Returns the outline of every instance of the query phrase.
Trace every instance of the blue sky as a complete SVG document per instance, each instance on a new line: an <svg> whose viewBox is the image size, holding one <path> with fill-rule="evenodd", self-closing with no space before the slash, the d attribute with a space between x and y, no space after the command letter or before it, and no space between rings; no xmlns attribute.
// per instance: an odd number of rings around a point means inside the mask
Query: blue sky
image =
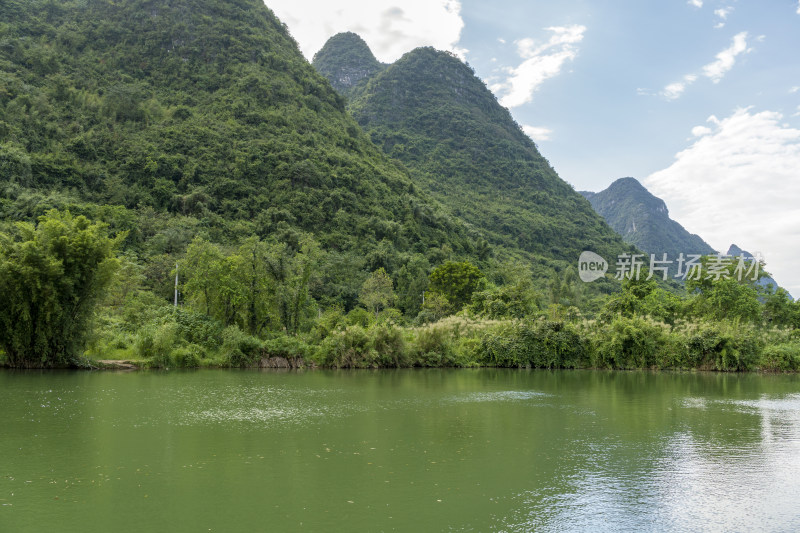
<svg viewBox="0 0 800 533"><path fill-rule="evenodd" d="M465 57L483 79L492 81L505 75L502 69L520 64L516 42L529 37L543 43L554 34L545 27L583 26L582 40L574 45L575 57L565 61L560 73L544 81L533 94L531 102L511 109L519 123L549 129L549 140L538 141L542 150L564 178L579 188L598 190L617 177L632 176L640 179L671 164L676 153L684 148L694 126L704 124L709 116L727 117L738 107L754 106L756 110L778 110L790 120L800 104L800 94L789 92L800 83L800 17L793 2L704 2L702 8L685 2L595 2L563 0L559 2L465 2L461 7L465 24L459 45L469 50ZM747 50L736 55L734 64L716 83L702 72L704 66L714 62L717 54L730 47L736 36L744 32ZM687 86L678 98L665 96L665 88L681 81ZM727 7L730 11L725 20L713 12ZM685 76L698 76L694 82L686 85Z"/></svg>
<svg viewBox="0 0 800 533"><path fill-rule="evenodd" d="M346 0L332 4L314 0L266 1L287 25L309 60L331 35L344 30L361 34L381 61L390 62L417 46L427 45L454 51L468 62L531 136L562 178L580 190L601 190L620 177L633 176L666 202L674 219L724 253L733 242L752 252L761 252L778 281L800 297L800 12L799 0L737 1L705 0L613 1L604 0L518 1L430 0L382 1Z"/></svg>

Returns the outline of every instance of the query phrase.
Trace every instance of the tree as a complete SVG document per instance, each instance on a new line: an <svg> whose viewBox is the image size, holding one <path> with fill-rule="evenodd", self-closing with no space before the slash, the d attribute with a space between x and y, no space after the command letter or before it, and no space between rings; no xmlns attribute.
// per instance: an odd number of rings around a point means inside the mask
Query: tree
<svg viewBox="0 0 800 533"><path fill-rule="evenodd" d="M193 304L209 316L216 316L220 276L221 264L224 256L218 246L199 237L195 238L188 247L182 269L184 278L183 289L189 302Z"/></svg>
<svg viewBox="0 0 800 533"><path fill-rule="evenodd" d="M243 304L240 312L243 329L251 335L259 335L265 328L269 326L272 319L272 288L266 272L266 259L267 249L266 244L255 237L249 237L239 249L237 274L243 291Z"/></svg>
<svg viewBox="0 0 800 533"><path fill-rule="evenodd" d="M362 286L359 296L359 301L366 307L374 312L377 317L379 311L391 305L395 298L392 280L382 267L373 272L367 279Z"/></svg>
<svg viewBox="0 0 800 533"><path fill-rule="evenodd" d="M577 272L573 266L569 266L560 274L554 271L549 282L550 303L554 304L578 306L582 301L584 285L579 278Z"/></svg>
<svg viewBox="0 0 800 533"><path fill-rule="evenodd" d="M748 322L758 322L761 316L761 309L756 289L751 286L742 284L732 279L723 279L714 283L712 289L707 295L706 314L715 319L736 319Z"/></svg>
<svg viewBox="0 0 800 533"><path fill-rule="evenodd" d="M485 286L485 276L477 267L468 262L455 262L449 261L434 269L430 276L430 290L438 293L445 297L452 307L452 311L458 311L471 300L473 292L480 290Z"/></svg>
<svg viewBox="0 0 800 533"><path fill-rule="evenodd" d="M775 326L793 327L797 322L798 317L797 312L798 307L796 302L793 302L788 292L781 287L776 290L768 293L764 298L764 308L763 313L765 323Z"/></svg>
<svg viewBox="0 0 800 533"><path fill-rule="evenodd" d="M700 261L702 266L699 278L691 279L687 278L686 287L688 291L695 293L695 297L691 304L695 313L709 317L716 320L727 319L749 322L758 322L761 317L761 308L758 298L757 281L745 276L740 277L736 272L738 261L723 262L721 256L703 256ZM761 260L758 265L758 279L769 275L764 269L764 264ZM746 266L755 268L751 260L746 262Z"/></svg>
<svg viewBox="0 0 800 533"><path fill-rule="evenodd" d="M124 236L119 234L115 239L107 237L104 224L91 222L83 216L74 217L67 211L50 210L38 220L38 225L18 221L10 233L0 233L0 292L4 299L0 312L0 345L5 351L10 365L18 367L48 367L74 364L83 352L90 328L90 323L97 304L104 296L118 266L114 253Z"/></svg>
<svg viewBox="0 0 800 533"><path fill-rule="evenodd" d="M286 243L269 243L265 258L265 264L266 270L275 288L275 303L281 327L288 334L296 335L301 329L316 307L316 303L311 294L311 287L317 275L322 255L317 242L309 236L301 236L298 250L291 249Z"/></svg>
<svg viewBox="0 0 800 533"><path fill-rule="evenodd" d="M640 316L648 316L669 324L674 324L676 320L683 311L681 298L660 287L655 279L648 276L648 269L643 268L640 277L626 278L622 283L622 290L606 300L601 316L604 320L611 322L617 315L629 318Z"/></svg>
<svg viewBox="0 0 800 533"><path fill-rule="evenodd" d="M538 309L541 296L534 288L533 279L529 266L521 263L505 263L500 266L497 273L500 279L496 279L497 286L490 286L486 290L474 292L469 310L478 315L493 319L502 318L522 318L532 314Z"/></svg>
<svg viewBox="0 0 800 533"><path fill-rule="evenodd" d="M397 284L397 305L407 315L412 317L417 315L421 308L423 298L422 295L427 288L429 283L428 276L430 269L430 265L427 259L421 254L415 254L399 270L396 276Z"/></svg>
<svg viewBox="0 0 800 533"><path fill-rule="evenodd" d="M423 322L431 321L432 322L438 321L448 315L452 306L450 303L444 296L437 292L425 292L425 300L421 307L421 311L418 318Z"/></svg>

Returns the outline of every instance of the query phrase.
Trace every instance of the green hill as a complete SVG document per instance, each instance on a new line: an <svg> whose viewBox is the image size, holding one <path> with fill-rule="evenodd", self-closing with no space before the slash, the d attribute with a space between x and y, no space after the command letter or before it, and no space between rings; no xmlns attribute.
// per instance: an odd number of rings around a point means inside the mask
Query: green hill
<svg viewBox="0 0 800 533"><path fill-rule="evenodd" d="M759 338L742 324L795 325L798 311L782 293L759 302L752 287L710 282L684 299L667 293L654 282L619 284L608 276L586 285L578 277L576 259L587 248L608 258L633 249L555 171L470 68L452 55L427 48L414 50L386 69L377 67L362 42L347 36L316 59L336 74L338 53L349 67L350 103L304 59L285 27L260 0L64 0L4 0L0 5L0 296L0 366L97 368L98 360L131 358L143 367L254 366L398 367L405 366L462 366L646 368L695 366L725 370L754 368ZM777 332L765 368L796 369L795 346ZM684 316L708 322L673 335L669 327ZM723 320L739 338L714 328Z"/></svg>
<svg viewBox="0 0 800 533"><path fill-rule="evenodd" d="M361 87L372 77L386 67L377 60L368 46L360 36L351 32L337 34L330 38L320 50L315 54L312 64L320 73L328 79L333 87L342 94L348 95L357 87Z"/></svg>
<svg viewBox="0 0 800 533"><path fill-rule="evenodd" d="M676 260L680 253L689 254L716 254L715 250L697 235L689 233L677 222L671 219L666 205L663 200L654 196L633 177L618 179L603 191L597 193L581 192L590 202L592 206L624 240L649 254L655 254L659 257L666 252L669 259Z"/></svg>
<svg viewBox="0 0 800 533"><path fill-rule="evenodd" d="M7 0L0 5L0 217L7 221L33 218L56 206L109 221L113 229L130 231L125 247L138 255L152 284L169 277L169 268L196 234L231 247L250 235L298 243L298 232L311 232L330 255L332 277L322 290L336 293L328 296L351 306L365 274L381 266L394 273L414 255L423 254L434 265L452 256L470 255L474 238L460 222L452 220L427 196L418 191L406 172L377 149L345 110L345 102L302 56L286 28L260 0L89 1Z"/></svg>
<svg viewBox="0 0 800 533"><path fill-rule="evenodd" d="M384 152L406 166L417 184L447 207L457 217L486 236L491 244L550 264L573 264L582 250L591 249L612 257L629 247L603 221L585 200L560 178L530 140L470 67L451 54L428 48L420 48L408 53L384 70L378 72L352 96L349 107L358 122ZM331 72L333 59L328 54L326 72Z"/></svg>

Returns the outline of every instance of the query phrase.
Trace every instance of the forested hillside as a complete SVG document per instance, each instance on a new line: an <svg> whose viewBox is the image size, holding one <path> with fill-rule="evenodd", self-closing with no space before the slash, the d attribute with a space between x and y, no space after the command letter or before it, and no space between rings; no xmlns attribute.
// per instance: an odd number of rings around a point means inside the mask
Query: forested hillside
<svg viewBox="0 0 800 533"><path fill-rule="evenodd" d="M430 48L419 48L408 53L385 70L375 73L368 83L352 93L349 108L359 123L385 153L406 165L415 181L467 224L486 233L491 244L513 250L522 250L539 260L573 263L581 252L588 249L612 257L629 248L593 211L586 201L559 177L535 145L470 68L453 55ZM325 74L332 71L333 58L327 53ZM334 36L330 42L342 40L343 36ZM350 55L340 61L349 64Z"/></svg>
<svg viewBox="0 0 800 533"><path fill-rule="evenodd" d="M453 56L430 49L415 49L389 68L379 68L365 45L349 35L316 58L337 73L336 54L344 51L353 100L349 104L302 56L286 28L260 0L66 0L7 0L0 4L0 296L0 366L97 368L103 359L125 359L144 367L257 366L397 367L402 366L687 367L800 369L793 331L760 329L797 327L800 309L781 292L761 297L753 281L702 281L683 300L650 280L615 280L611 273L589 285L578 280L577 257L588 248L609 258L631 250L557 174L470 68ZM700 329L681 325L685 318L702 322Z"/></svg>
<svg viewBox="0 0 800 533"><path fill-rule="evenodd" d="M469 256L478 237L444 214L433 201L418 192L406 174L376 149L345 110L345 102L302 56L283 24L258 0L98 1L4 1L0 29L0 215L5 220L31 220L55 206L107 221L115 231L128 230L125 247L145 268L147 285L167 295L171 268L196 235L230 247L251 236L276 238L296 248L302 232L309 232L329 254L328 283L316 288L317 296L352 308L365 275L382 266L394 274L413 257L419 256L434 264L457 255Z"/></svg>

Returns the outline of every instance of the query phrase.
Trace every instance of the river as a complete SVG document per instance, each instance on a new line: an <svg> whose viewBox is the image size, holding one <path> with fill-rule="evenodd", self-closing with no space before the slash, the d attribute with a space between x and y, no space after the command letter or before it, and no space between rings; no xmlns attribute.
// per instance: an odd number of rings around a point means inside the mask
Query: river
<svg viewBox="0 0 800 533"><path fill-rule="evenodd" d="M313 371L293 372L243 370L103 372L0 372L0 532L20 532L491 531L800 531L800 377L793 375L463 369L455 370Z"/></svg>

